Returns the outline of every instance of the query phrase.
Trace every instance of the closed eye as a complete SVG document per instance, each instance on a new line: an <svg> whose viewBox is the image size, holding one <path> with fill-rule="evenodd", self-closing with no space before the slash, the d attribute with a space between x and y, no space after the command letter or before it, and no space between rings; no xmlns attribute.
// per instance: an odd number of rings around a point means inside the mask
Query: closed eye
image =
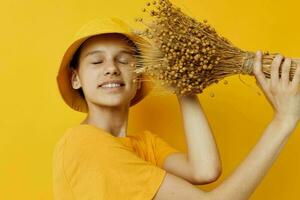
<svg viewBox="0 0 300 200"><path fill-rule="evenodd" d="M122 64L129 64L129 62L127 61L118 61Z"/></svg>
<svg viewBox="0 0 300 200"><path fill-rule="evenodd" d="M99 62L94 62L91 64L100 64L104 62L101 61L97 61Z"/></svg>

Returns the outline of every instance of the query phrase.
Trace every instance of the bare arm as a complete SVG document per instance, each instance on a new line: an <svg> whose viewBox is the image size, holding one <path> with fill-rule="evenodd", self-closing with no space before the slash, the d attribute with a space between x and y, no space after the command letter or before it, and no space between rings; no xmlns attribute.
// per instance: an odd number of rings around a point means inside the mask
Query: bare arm
<svg viewBox="0 0 300 200"><path fill-rule="evenodd" d="M207 120L197 96L198 95L193 94L189 95L177 95L178 100L183 121L185 131L185 136L187 143L187 152L170 154L166 159L164 163L163 167L166 171L185 179L191 183L196 185L200 185L210 183L216 180L221 174L222 169L219 154L216 143Z"/></svg>
<svg viewBox="0 0 300 200"><path fill-rule="evenodd" d="M277 121L274 119L269 125L262 136L259 141L251 151L244 161L240 164L236 170L218 187L211 192L213 199L221 199L243 200L248 199L255 190L274 162L278 156L283 146L284 146L292 132L293 126L288 127L284 121ZM223 199L222 196L227 197Z"/></svg>
<svg viewBox="0 0 300 200"><path fill-rule="evenodd" d="M231 175L224 180L218 187L211 191L207 192L200 190L186 181L172 175L167 174L159 190L154 198L156 200L164 199L165 200L172 199L177 200L181 199L200 200L244 200L248 199L266 174L278 156L280 152L298 123L300 115L300 93L298 88L300 81L300 66L298 66L291 83L288 78L290 67L290 59L286 59L282 67L282 75L280 80L278 73L282 58L278 55L274 60L272 64L271 80L265 78L261 70L261 52L256 57L255 69L254 73L260 85L269 101L274 108L275 114L273 119L264 132L261 138L248 155Z"/></svg>
<svg viewBox="0 0 300 200"><path fill-rule="evenodd" d="M246 158L231 175L224 180L220 185L213 190L208 192L200 190L195 186L184 180L171 174L167 174L161 186L154 199L155 200L182 200L186 199L193 200L245 200L249 198L277 157L282 148L286 142L290 133L289 128L282 126L280 122L272 121L265 131L261 139Z"/></svg>
<svg viewBox="0 0 300 200"><path fill-rule="evenodd" d="M187 160L191 168L191 170L196 180L200 183L206 183L214 181L220 176L222 168L220 159L218 149L209 124L207 120L197 96L198 95L177 95L179 103L183 121L185 132L185 136L187 143Z"/></svg>

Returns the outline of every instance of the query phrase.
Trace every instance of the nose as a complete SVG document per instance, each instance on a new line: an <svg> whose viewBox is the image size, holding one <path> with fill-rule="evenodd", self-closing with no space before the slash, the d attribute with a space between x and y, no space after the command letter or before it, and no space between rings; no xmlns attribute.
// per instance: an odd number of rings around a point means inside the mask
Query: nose
<svg viewBox="0 0 300 200"><path fill-rule="evenodd" d="M116 75L120 75L120 71L118 67L116 66L114 62L110 62L112 63L109 63L107 67L105 69L105 73L103 74L107 75L111 74Z"/></svg>

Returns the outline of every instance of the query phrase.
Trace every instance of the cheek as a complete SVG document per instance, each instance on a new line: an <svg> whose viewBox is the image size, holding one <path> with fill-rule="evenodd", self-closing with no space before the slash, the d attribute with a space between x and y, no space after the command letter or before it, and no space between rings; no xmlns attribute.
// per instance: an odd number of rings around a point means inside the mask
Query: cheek
<svg viewBox="0 0 300 200"><path fill-rule="evenodd" d="M123 75L123 79L126 83L126 93L131 97L135 95L137 88L137 83L136 83L132 80L134 80L134 78L132 74L127 72L126 75L124 72Z"/></svg>
<svg viewBox="0 0 300 200"><path fill-rule="evenodd" d="M124 77L124 81L125 79L128 86L128 88L132 89L130 90L135 90L137 86L137 83L134 82L135 77L131 74L128 74L128 75Z"/></svg>
<svg viewBox="0 0 300 200"><path fill-rule="evenodd" d="M133 82L133 81L132 79L131 86L131 94L132 98L135 96L138 90L137 91L138 85L137 84L139 83Z"/></svg>
<svg viewBox="0 0 300 200"><path fill-rule="evenodd" d="M93 72L85 71L84 73L83 71L81 78L81 82L82 86L85 91L89 92L93 91L97 89L97 85L99 80L97 78L97 73Z"/></svg>

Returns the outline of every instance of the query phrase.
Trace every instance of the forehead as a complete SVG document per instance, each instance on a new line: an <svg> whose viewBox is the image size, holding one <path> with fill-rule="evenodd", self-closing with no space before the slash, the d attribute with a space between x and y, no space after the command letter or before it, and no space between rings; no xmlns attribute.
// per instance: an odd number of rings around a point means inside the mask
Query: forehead
<svg viewBox="0 0 300 200"><path fill-rule="evenodd" d="M82 47L81 51L86 53L90 51L98 49L102 49L104 50L106 49L119 51L117 50L129 50L133 52L134 50L134 43L130 40L124 35L115 33L110 33L112 34L104 34L93 36L85 41L82 46Z"/></svg>

